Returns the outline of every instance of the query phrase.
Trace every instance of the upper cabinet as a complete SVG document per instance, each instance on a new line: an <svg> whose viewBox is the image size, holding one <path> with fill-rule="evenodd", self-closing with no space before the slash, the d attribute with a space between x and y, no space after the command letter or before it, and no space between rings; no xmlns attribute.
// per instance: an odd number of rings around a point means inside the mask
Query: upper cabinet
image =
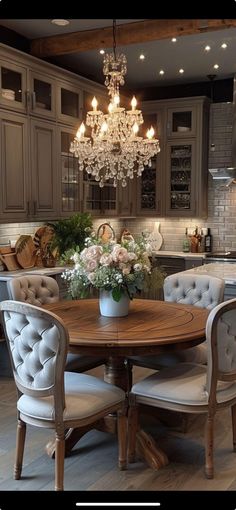
<svg viewBox="0 0 236 510"><path fill-rule="evenodd" d="M0 106L9 108L12 110L20 112L27 112L27 67L23 65L21 66L13 62L9 62L9 59L5 58L0 58Z"/></svg>
<svg viewBox="0 0 236 510"><path fill-rule="evenodd" d="M60 69L23 54L14 50L9 50L9 56L7 50L0 47L0 106L15 111L39 117L55 120L60 123L75 125L81 117L83 105L83 101L82 84L78 83L77 77ZM67 74L72 75L69 79Z"/></svg>
<svg viewBox="0 0 236 510"><path fill-rule="evenodd" d="M177 107L173 107L167 108L167 138L184 138L191 137L196 135L197 119L197 110L196 106L185 106L181 107L175 106Z"/></svg>
<svg viewBox="0 0 236 510"><path fill-rule="evenodd" d="M160 147L161 151L156 158L156 177L154 171L154 163L151 168L144 171L141 180L141 205L149 200L154 201L158 206L159 214L166 216L191 217L196 216L207 217L207 190L208 168L208 138L209 100L204 97L189 97L191 98L144 102L142 106L144 114L149 116L157 112L156 128L157 136L160 140ZM151 196L148 200L148 188ZM154 214L157 209L153 208Z"/></svg>

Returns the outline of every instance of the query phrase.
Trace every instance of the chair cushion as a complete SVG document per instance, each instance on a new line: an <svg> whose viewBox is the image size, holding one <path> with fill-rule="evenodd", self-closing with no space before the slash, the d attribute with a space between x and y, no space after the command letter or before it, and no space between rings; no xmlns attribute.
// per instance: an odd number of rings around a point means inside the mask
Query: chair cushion
<svg viewBox="0 0 236 510"><path fill-rule="evenodd" d="M112 405L121 402L125 400L125 392L119 388L90 375L65 372L65 398L66 406L64 412L64 421L69 420L86 418L92 416L98 412L103 410ZM30 417L45 420L54 421L55 416L54 411L54 401L53 397L38 398L22 395L19 399L17 405L19 411L23 414Z"/></svg>
<svg viewBox="0 0 236 510"><path fill-rule="evenodd" d="M150 399L160 399L164 401L169 402L186 405L201 405L208 404L208 394L206 390L206 366L187 363L182 363L169 368L163 369L159 372L152 375L136 383L132 388L131 393ZM236 383L218 381L217 390L217 402L227 401L236 396Z"/></svg>
<svg viewBox="0 0 236 510"><path fill-rule="evenodd" d="M79 354L69 353L67 354L65 370L69 372L73 372L76 371L81 372L89 370L103 364L104 363L104 359L95 357L96 356L81 355Z"/></svg>

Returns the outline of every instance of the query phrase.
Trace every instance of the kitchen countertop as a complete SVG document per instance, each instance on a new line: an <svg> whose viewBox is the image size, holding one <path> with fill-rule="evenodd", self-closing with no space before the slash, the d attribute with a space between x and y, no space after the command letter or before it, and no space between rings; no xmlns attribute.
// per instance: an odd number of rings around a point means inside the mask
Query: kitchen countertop
<svg viewBox="0 0 236 510"><path fill-rule="evenodd" d="M65 269L65 267L61 266L57 266L49 268L44 267L40 268L41 267L36 267L25 269L21 269L13 271L0 271L0 281L6 281L11 278L14 277L24 276L28 274L35 274L48 276L62 273Z"/></svg>
<svg viewBox="0 0 236 510"><path fill-rule="evenodd" d="M160 251L153 251L152 254L154 256L161 256L173 257L192 258L205 258L206 253L204 252L200 253L184 252L183 251L181 252L158 250Z"/></svg>
<svg viewBox="0 0 236 510"><path fill-rule="evenodd" d="M224 279L226 284L232 285L236 285L236 263L222 262L215 262L213 263L206 264L193 268L192 268L184 272L185 273L194 274L194 273L206 275L206 274L218 277Z"/></svg>

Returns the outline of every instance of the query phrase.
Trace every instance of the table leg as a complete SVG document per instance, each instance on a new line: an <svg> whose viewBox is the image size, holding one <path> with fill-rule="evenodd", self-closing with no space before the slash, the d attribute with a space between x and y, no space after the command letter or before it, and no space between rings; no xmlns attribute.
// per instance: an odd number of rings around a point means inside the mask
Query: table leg
<svg viewBox="0 0 236 510"><path fill-rule="evenodd" d="M153 438L143 430L139 430L136 437L136 452L138 456L145 460L152 469L157 470L163 467L169 463L167 455L157 446Z"/></svg>

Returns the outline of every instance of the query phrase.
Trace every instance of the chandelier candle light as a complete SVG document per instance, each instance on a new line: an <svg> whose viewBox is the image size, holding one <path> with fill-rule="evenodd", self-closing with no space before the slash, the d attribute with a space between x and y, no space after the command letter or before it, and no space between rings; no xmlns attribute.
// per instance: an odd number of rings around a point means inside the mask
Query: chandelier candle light
<svg viewBox="0 0 236 510"><path fill-rule="evenodd" d="M146 165L151 167L151 159L160 151L159 140L154 138L154 130L152 126L146 133L146 139L138 135L139 127L143 122L142 111L137 109L137 102L134 96L131 102L131 110L126 111L120 104L119 86L124 85L124 77L127 71L127 62L125 54L116 54L116 23L113 19L113 54L105 54L103 62L103 73L106 77L105 82L110 98L108 113L104 113L98 109L98 103L95 96L92 101L93 111L87 111L86 124L91 130L91 137L85 137L85 124L82 122L70 147L70 151L78 158L79 170L92 175L102 189L106 181L111 180L115 188L119 180L124 188L127 184L127 178L133 179L134 175L140 176Z"/></svg>

